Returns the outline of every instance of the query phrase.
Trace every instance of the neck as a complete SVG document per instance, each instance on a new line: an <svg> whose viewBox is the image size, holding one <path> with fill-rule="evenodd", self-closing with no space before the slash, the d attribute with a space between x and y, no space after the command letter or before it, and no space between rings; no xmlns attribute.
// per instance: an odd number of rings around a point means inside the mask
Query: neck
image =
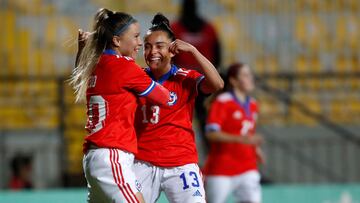
<svg viewBox="0 0 360 203"><path fill-rule="evenodd" d="M158 80L164 75L168 72L169 72L171 68L171 64L167 64L169 65L166 65L166 67L160 67L156 69L152 70L151 71L151 72L155 78L157 80Z"/></svg>
<svg viewBox="0 0 360 203"><path fill-rule="evenodd" d="M245 102L246 98L247 95L242 91L240 89L236 88L234 88L233 91L238 100L242 101L240 102Z"/></svg>
<svg viewBox="0 0 360 203"><path fill-rule="evenodd" d="M116 52L116 54L121 56L122 55L117 47L112 46L110 47L106 47L106 49L110 49Z"/></svg>

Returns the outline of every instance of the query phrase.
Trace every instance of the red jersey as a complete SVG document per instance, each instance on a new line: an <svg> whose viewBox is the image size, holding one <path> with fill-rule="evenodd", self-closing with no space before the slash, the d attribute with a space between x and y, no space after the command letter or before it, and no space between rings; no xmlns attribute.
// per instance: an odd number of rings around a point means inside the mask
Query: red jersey
<svg viewBox="0 0 360 203"><path fill-rule="evenodd" d="M197 163L198 160L194 133L192 127L192 123L194 104L197 93L197 86L204 77L199 73L193 70L185 70L172 65L171 70L157 81L170 91L171 99L171 108L161 108L142 98L139 101L139 105L136 113L135 126L138 138L138 154L136 154L136 159L152 163L153 165L163 167L174 167L192 163ZM148 68L147 72L151 77L152 75Z"/></svg>
<svg viewBox="0 0 360 203"><path fill-rule="evenodd" d="M211 24L207 23L203 25L202 31L194 33L187 31L180 21L172 24L171 27L176 38L180 39L187 42L191 44L198 49L200 53L201 53L208 59L214 63L215 58L215 54L214 49L215 45L218 41L215 29L213 28ZM197 61L191 54L187 53L178 53L174 58L175 63L182 67L187 67L193 69L200 67L199 63Z"/></svg>
<svg viewBox="0 0 360 203"><path fill-rule="evenodd" d="M90 134L85 139L84 150L86 150L89 143L94 144L99 147L110 148L116 148L135 153L137 152L137 144L134 126L134 118L137 105L137 96L144 96L150 93L155 88L156 84L135 62L132 58L118 55L111 50L107 50L100 58L98 63L89 81L87 92L87 112L88 118L86 128Z"/></svg>
<svg viewBox="0 0 360 203"><path fill-rule="evenodd" d="M206 127L206 131L221 131L236 136L252 136L255 132L255 124L258 111L258 107L256 101L248 96L244 103L239 101L232 92L226 92L219 95L211 105ZM238 143L220 142L212 141L210 144L210 150L204 169L204 173L208 175L238 175L249 170L257 169L257 159L255 146Z"/></svg>

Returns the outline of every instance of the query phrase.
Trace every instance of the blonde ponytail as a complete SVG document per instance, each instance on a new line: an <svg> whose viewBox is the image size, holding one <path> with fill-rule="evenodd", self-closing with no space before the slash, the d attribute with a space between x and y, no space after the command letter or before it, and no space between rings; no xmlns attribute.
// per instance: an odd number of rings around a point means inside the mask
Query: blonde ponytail
<svg viewBox="0 0 360 203"><path fill-rule="evenodd" d="M94 19L93 34L90 35L86 42L85 46L80 54L77 67L73 70L72 75L69 81L75 90L76 98L76 102L84 101L86 98L86 93L90 77L99 61L101 55L105 49L105 48L109 47L112 42L112 39L116 30L118 30L125 26L129 19L136 22L131 15L125 13L119 12L114 12L104 8L100 8L96 14Z"/></svg>

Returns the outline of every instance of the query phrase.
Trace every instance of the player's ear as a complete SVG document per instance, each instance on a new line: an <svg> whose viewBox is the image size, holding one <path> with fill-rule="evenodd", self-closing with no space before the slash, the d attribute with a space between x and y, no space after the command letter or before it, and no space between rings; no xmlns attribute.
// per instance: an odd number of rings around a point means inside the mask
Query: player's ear
<svg viewBox="0 0 360 203"><path fill-rule="evenodd" d="M236 85L236 79L232 77L230 77L229 80L230 85L233 87Z"/></svg>
<svg viewBox="0 0 360 203"><path fill-rule="evenodd" d="M117 36L113 36L112 41L114 46L116 47L120 47L121 42L119 37Z"/></svg>

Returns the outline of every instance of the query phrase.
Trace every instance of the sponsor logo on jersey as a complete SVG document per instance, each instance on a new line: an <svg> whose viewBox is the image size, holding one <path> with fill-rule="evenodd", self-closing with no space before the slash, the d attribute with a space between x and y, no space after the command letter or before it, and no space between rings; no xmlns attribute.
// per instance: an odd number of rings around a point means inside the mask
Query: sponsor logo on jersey
<svg viewBox="0 0 360 203"><path fill-rule="evenodd" d="M239 111L235 111L233 114L233 118L238 120L242 118L242 113Z"/></svg>
<svg viewBox="0 0 360 203"><path fill-rule="evenodd" d="M191 196L195 196L193 197L197 196L202 197L202 195L199 190L195 190L197 191Z"/></svg>
<svg viewBox="0 0 360 203"><path fill-rule="evenodd" d="M142 188L142 186L138 180L135 180L135 184L136 188L138 191L139 192L141 192Z"/></svg>
<svg viewBox="0 0 360 203"><path fill-rule="evenodd" d="M170 101L168 103L169 106L172 106L176 104L177 100L177 96L175 92L170 92Z"/></svg>

